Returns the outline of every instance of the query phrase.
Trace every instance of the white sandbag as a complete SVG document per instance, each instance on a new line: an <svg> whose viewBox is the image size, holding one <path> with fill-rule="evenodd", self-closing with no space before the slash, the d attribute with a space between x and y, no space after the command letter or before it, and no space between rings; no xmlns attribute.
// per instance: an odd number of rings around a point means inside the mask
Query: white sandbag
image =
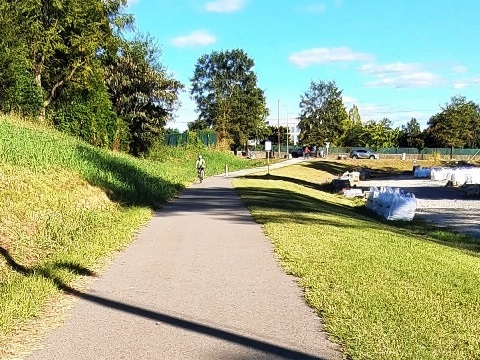
<svg viewBox="0 0 480 360"><path fill-rule="evenodd" d="M416 199L414 195L409 193L406 194L398 188L394 189L387 187L378 189L373 186L370 190L369 196L367 200L366 207L374 211L379 215L388 220L394 220L411 221L415 214L417 204L416 203Z"/></svg>
<svg viewBox="0 0 480 360"><path fill-rule="evenodd" d="M431 169L427 167L422 167L424 168L416 168L414 172L414 177L417 178L430 178L431 176Z"/></svg>
<svg viewBox="0 0 480 360"><path fill-rule="evenodd" d="M446 180L446 173L445 169L438 167L436 167L431 169L431 180L436 181L442 181Z"/></svg>
<svg viewBox="0 0 480 360"><path fill-rule="evenodd" d="M394 221L412 221L414 217L417 205L416 199L414 195L410 193L406 194L402 193L395 193L390 207L390 211L386 219Z"/></svg>

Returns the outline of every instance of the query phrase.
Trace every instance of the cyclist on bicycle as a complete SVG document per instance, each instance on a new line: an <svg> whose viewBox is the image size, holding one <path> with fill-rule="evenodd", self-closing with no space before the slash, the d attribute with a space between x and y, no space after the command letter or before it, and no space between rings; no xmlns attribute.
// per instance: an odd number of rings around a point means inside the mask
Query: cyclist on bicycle
<svg viewBox="0 0 480 360"><path fill-rule="evenodd" d="M196 168L198 171L203 170L205 170L206 165L205 161L202 156L203 155L199 155L197 160L196 163Z"/></svg>

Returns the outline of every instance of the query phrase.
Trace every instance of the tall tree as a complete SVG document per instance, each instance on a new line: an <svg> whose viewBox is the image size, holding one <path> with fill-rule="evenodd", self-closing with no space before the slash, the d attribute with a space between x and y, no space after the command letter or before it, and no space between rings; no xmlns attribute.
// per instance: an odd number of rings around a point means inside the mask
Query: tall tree
<svg viewBox="0 0 480 360"><path fill-rule="evenodd" d="M352 107L349 111L348 114L348 118L351 124L355 125L363 123L361 122L361 118L358 107L357 107L354 103Z"/></svg>
<svg viewBox="0 0 480 360"><path fill-rule="evenodd" d="M122 7L126 5L126 0L26 0L19 1L9 0L3 0L0 4L0 13L4 14L0 19L0 37L7 36L16 38L19 43L26 44L27 48L27 55L36 84L43 90L44 97L40 117L44 118L47 107L57 98L60 91L71 82L85 83L91 73L92 69L99 66L98 54L116 42L117 38L114 30L132 22L132 17L121 14ZM5 24L5 18L11 19L9 23Z"/></svg>
<svg viewBox="0 0 480 360"><path fill-rule="evenodd" d="M190 92L191 96L197 102L198 120L199 124L203 122L209 127L217 131L221 138L231 143L234 148L246 144L248 139L255 136L260 132L264 132L265 126L264 120L268 114L264 92L257 86L257 76L253 70L254 62L243 50L236 49L229 51L213 52L200 57L195 66L194 74L191 80L192 86Z"/></svg>
<svg viewBox="0 0 480 360"><path fill-rule="evenodd" d="M406 125L402 125L399 134L399 146L404 147L413 147L422 148L424 145L424 140L422 139L420 125L416 119L417 118L412 118Z"/></svg>
<svg viewBox="0 0 480 360"><path fill-rule="evenodd" d="M363 131L363 127L358 107L354 104L348 113L348 121L346 125L345 131L341 141L341 145L346 146L359 146L362 142Z"/></svg>
<svg viewBox="0 0 480 360"><path fill-rule="evenodd" d="M326 141L330 142L335 145L339 144L344 133L348 117L342 99L342 91L338 89L337 84L333 81L328 82L322 81L316 82L312 81L309 89L305 94L301 96L300 107L300 117L299 126L301 130L301 141L305 144L322 144Z"/></svg>
<svg viewBox="0 0 480 360"><path fill-rule="evenodd" d="M439 146L446 146L451 148L451 156L453 153L453 148L456 147L462 148L466 146L473 147L480 146L480 140L479 136L480 130L480 109L479 105L471 101L467 101L465 97L457 95L451 98L451 102L446 104L442 111L431 117L428 122L429 128L429 132Z"/></svg>
<svg viewBox="0 0 480 360"><path fill-rule="evenodd" d="M116 59L111 62L107 69L106 81L114 108L117 114L125 123L129 130L130 141L129 148L130 152L138 156L148 151L158 137L162 133L167 121L173 118L174 112L180 105L178 97L184 86L170 75L160 61L161 50L150 37L138 36L133 40L124 42Z"/></svg>

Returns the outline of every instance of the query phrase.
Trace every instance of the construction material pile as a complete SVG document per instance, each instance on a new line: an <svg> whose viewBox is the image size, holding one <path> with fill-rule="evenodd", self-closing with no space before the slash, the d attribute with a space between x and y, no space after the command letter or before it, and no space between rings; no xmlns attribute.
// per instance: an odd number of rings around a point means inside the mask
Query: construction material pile
<svg viewBox="0 0 480 360"><path fill-rule="evenodd" d="M417 206L417 202L413 193L406 193L397 188L393 189L389 187L383 187L379 189L375 187L371 187L367 201L366 207L374 211L381 216L388 220L397 221L409 221L413 220Z"/></svg>
<svg viewBox="0 0 480 360"><path fill-rule="evenodd" d="M458 167L454 168L442 167L435 167L431 169L431 180L438 181L450 181L454 185L461 186L465 184L480 184L480 168L476 167Z"/></svg>

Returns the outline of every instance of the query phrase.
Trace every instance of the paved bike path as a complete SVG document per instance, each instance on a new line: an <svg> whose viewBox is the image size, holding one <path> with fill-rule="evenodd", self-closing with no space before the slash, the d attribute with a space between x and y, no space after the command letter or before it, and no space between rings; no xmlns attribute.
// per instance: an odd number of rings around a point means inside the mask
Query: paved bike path
<svg viewBox="0 0 480 360"><path fill-rule="evenodd" d="M294 278L283 273L274 257L272 246L241 201L232 187L230 179L225 177L213 177L184 191L179 197L162 208L139 234L137 239L84 294L80 296L63 326L53 331L46 340L44 348L33 353L28 359L227 359L341 359L339 347L326 339L320 320L306 304Z"/></svg>

